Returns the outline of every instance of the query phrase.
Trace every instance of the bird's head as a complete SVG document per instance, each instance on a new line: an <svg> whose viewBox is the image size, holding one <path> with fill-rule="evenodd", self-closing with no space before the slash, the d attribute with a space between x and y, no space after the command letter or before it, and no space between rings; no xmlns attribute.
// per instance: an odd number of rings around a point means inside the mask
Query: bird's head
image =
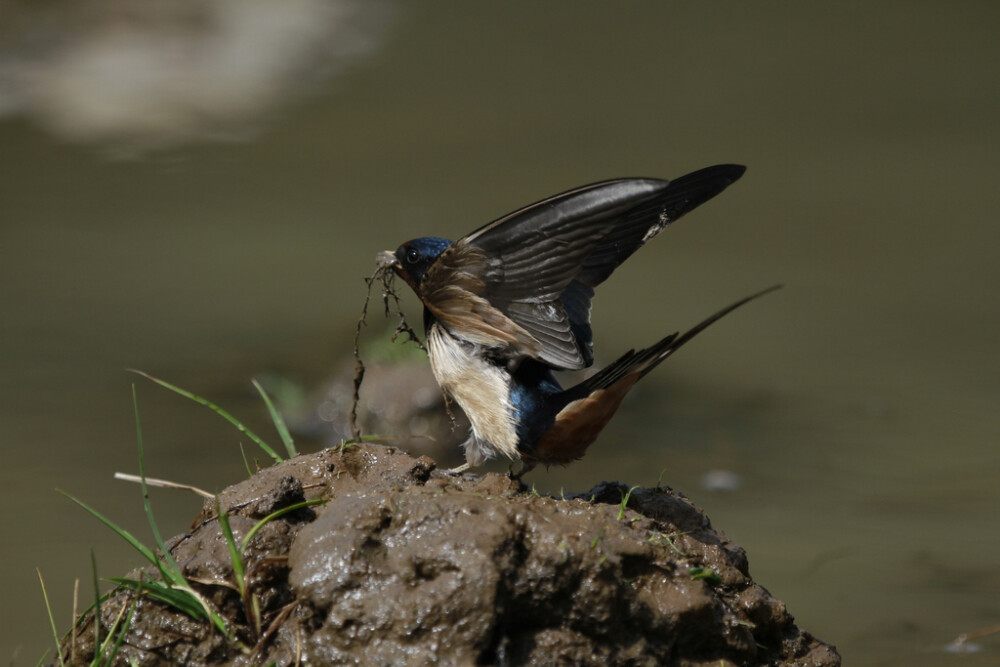
<svg viewBox="0 0 1000 667"><path fill-rule="evenodd" d="M447 239L435 237L422 237L407 242L400 246L395 252L385 251L378 256L377 261L382 266L390 266L399 276L403 278L412 289L419 294L419 285L424 275L429 268L452 242Z"/></svg>

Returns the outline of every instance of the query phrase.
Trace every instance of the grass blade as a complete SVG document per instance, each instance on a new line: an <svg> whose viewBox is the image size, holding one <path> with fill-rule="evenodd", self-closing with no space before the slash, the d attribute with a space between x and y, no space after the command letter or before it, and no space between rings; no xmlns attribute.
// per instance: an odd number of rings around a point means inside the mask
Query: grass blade
<svg viewBox="0 0 1000 667"><path fill-rule="evenodd" d="M203 596L198 593L189 585L179 588L186 593L198 603L204 612L211 620L217 629L226 637L233 640L236 636L231 632L222 616L217 612Z"/></svg>
<svg viewBox="0 0 1000 667"><path fill-rule="evenodd" d="M126 578L111 578L110 581L164 603L197 620L209 619L222 634L231 640L233 636L222 617L203 596L198 593L188 584L170 586L157 581L144 581Z"/></svg>
<svg viewBox="0 0 1000 667"><path fill-rule="evenodd" d="M248 476L248 477L252 477L254 473L252 469L246 454L245 449L241 441L239 444L241 454Z"/></svg>
<svg viewBox="0 0 1000 667"><path fill-rule="evenodd" d="M113 665L116 656L127 634L133 620L141 594L141 590L135 593L130 603L124 603L115 618L104 644L100 646L100 651L96 654L92 665ZM115 643L106 659L100 659L108 650L108 646L114 637ZM126 608L129 608L129 613L120 629L118 627Z"/></svg>
<svg viewBox="0 0 1000 667"><path fill-rule="evenodd" d="M255 378L251 382L258 391L263 399L268 409L269 413L290 458L297 456L298 453L290 433L285 422L261 384Z"/></svg>
<svg viewBox="0 0 1000 667"><path fill-rule="evenodd" d="M138 540L128 531L120 527L102 514L85 503L64 491L57 489L57 491L84 509L93 516L103 523L127 542L148 561L159 569L161 568L161 564L152 551Z"/></svg>
<svg viewBox="0 0 1000 667"><path fill-rule="evenodd" d="M219 522L230 553L236 584L242 597L245 592L245 573L242 559L242 555L236 543L228 518L228 514L222 511L218 500L215 501L216 509Z"/></svg>
<svg viewBox="0 0 1000 667"><path fill-rule="evenodd" d="M253 596L247 584L242 553L236 542L229 521L228 513L222 511L220 504L216 499L216 509L219 522L229 549L237 588L244 606L245 615L253 630L253 637L260 637L261 625L260 604L257 598Z"/></svg>
<svg viewBox="0 0 1000 667"><path fill-rule="evenodd" d="M65 663L62 656L60 648L60 641L56 627L43 577L39 569L36 569L39 579L47 612L56 649L56 653L60 664L65 667Z"/></svg>
<svg viewBox="0 0 1000 667"><path fill-rule="evenodd" d="M240 546L241 550L245 551L250 541L253 537L265 524L286 513L305 507L318 504L323 504L330 501L327 499L314 499L293 504L278 510L268 515L255 524L252 528L244 537Z"/></svg>
<svg viewBox="0 0 1000 667"><path fill-rule="evenodd" d="M146 477L145 482L149 486L190 491L203 498L210 499L215 498L215 494L203 490L194 486L161 479ZM137 482L141 483L142 478L140 476L119 472L114 473L114 479L136 483Z"/></svg>
<svg viewBox="0 0 1000 667"><path fill-rule="evenodd" d="M639 486L634 486L628 489L627 493L623 494L618 513L617 518L618 522L622 520L629 501L630 497L632 493Z"/></svg>
<svg viewBox="0 0 1000 667"><path fill-rule="evenodd" d="M92 547L90 551L91 556L92 572L92 578L95 600L93 607L95 620L94 625L94 646L97 647L101 645L100 634L101 606L101 601L96 556ZM77 621L74 618L74 623Z"/></svg>
<svg viewBox="0 0 1000 667"><path fill-rule="evenodd" d="M211 409L229 422L249 438L277 462L283 461L282 457L278 454L258 436L251 431L241 422L232 415L217 405L206 399L141 371L130 369L130 371L140 375L170 390Z"/></svg>
<svg viewBox="0 0 1000 667"><path fill-rule="evenodd" d="M145 475L143 441L136 389L134 384L132 388L134 410L136 422L137 446L139 457L139 471L145 512L156 542L163 556L163 561L157 565L164 579L164 584L150 582L146 584L146 591L154 590L170 604L190 604L189 598L197 602L205 614L225 636L231 638L232 636L223 618L211 606L208 601L191 587L162 538L154 518ZM197 614L191 616L197 618Z"/></svg>
<svg viewBox="0 0 1000 667"><path fill-rule="evenodd" d="M134 383L132 389L134 410L136 425L137 446L139 458L139 468L144 510L156 543L163 557L163 563L157 565L166 581L178 586L188 585L171 553L166 547L159 530L154 517L146 483L146 478L144 466L144 451L140 415L139 415L137 394Z"/></svg>
<svg viewBox="0 0 1000 667"><path fill-rule="evenodd" d="M153 581L146 581L122 577L112 577L110 581L135 592L137 596L141 594L165 604L197 620L203 620L208 618L204 610L197 600L188 595L182 588L170 587L161 582Z"/></svg>

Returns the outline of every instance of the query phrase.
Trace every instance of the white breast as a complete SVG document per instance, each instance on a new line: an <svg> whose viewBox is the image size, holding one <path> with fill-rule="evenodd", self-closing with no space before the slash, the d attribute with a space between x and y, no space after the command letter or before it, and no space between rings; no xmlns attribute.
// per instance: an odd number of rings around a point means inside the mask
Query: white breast
<svg viewBox="0 0 1000 667"><path fill-rule="evenodd" d="M438 383L464 410L472 425L472 435L464 444L467 463L474 468L499 453L518 460L517 437L509 395L509 374L506 370L488 362L475 353L475 348L460 343L435 322L428 332L428 347L431 366Z"/></svg>

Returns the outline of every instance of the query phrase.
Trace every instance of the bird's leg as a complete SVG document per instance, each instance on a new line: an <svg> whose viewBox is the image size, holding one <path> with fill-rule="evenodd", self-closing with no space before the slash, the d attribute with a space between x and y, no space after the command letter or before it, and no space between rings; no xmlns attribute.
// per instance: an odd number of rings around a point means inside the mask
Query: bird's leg
<svg viewBox="0 0 1000 667"><path fill-rule="evenodd" d="M466 463L451 469L445 471L446 474L453 475L457 476L465 472L471 468L471 464L467 462Z"/></svg>
<svg viewBox="0 0 1000 667"><path fill-rule="evenodd" d="M522 477L536 467L537 463L536 462L527 460L522 458L521 461L521 467L516 475L509 471L510 478L522 483Z"/></svg>

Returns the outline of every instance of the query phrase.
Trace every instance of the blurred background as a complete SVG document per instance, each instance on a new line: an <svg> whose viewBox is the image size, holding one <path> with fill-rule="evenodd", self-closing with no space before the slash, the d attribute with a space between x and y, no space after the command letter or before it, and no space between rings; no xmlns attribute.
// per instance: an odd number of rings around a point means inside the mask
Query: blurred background
<svg viewBox="0 0 1000 667"><path fill-rule="evenodd" d="M1000 6L993 2L773 3L378 3L346 0L214 2L6 2L0 10L0 326L0 560L7 605L0 609L0 660L32 665L53 645L35 569L44 574L60 633L71 625L74 579L81 578L80 600L91 600L90 551L103 577L122 575L140 560L126 544L54 490L72 492L150 543L138 486L111 480L115 471L138 471L130 386L137 384L149 474L217 491L245 477L239 434L217 416L124 370L140 368L213 399L277 443L249 380L266 377L287 406L350 366L352 340L375 253L418 235L459 236L512 209L590 181L623 176L673 177L721 161L750 166L741 182L658 237L599 289L593 315L599 364L688 326L740 297L780 281L786 287L724 319L644 381L581 463L530 475L540 492L583 491L602 479L673 486L707 509L715 525L748 550L753 577L786 603L801 626L841 649L847 665L996 664L1000 635L977 638L956 656L955 637L1000 625L1000 475L998 233ZM163 534L182 533L202 504L194 495L154 490L152 498ZM365 340L386 339L380 308L372 307ZM407 311L419 323L419 310L407 292Z"/></svg>

